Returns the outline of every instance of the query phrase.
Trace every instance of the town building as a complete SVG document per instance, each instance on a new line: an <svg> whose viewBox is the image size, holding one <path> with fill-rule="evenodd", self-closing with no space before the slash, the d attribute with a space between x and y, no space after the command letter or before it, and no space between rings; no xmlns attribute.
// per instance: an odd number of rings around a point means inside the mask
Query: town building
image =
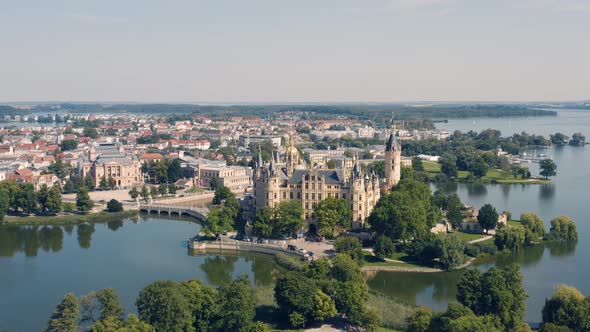
<svg viewBox="0 0 590 332"><path fill-rule="evenodd" d="M96 147L92 146L88 152L80 157L78 161L78 165L79 175L84 177L91 176L95 179L95 185L98 187L102 178L107 178L112 177L115 181L117 187L129 187L139 183L143 183L143 174L141 171L141 163L136 155L125 153L124 147L113 144L101 144Z"/></svg>
<svg viewBox="0 0 590 332"><path fill-rule="evenodd" d="M263 162L260 155L253 175L254 203L256 211L265 207L273 207L284 201L297 201L301 203L310 232L315 232L316 228L315 221L314 208L317 203L328 197L333 197L346 200L349 204L353 215L353 229L362 228L381 195L383 188L390 188L398 183L400 179L401 157L401 147L392 132L386 146L385 156L386 176L383 180L373 174L365 174L361 169L360 164L355 157L351 163L343 163L341 167L334 169L319 169L315 163L311 162L307 165L294 145L292 137L283 157L276 153L272 160L268 163Z"/></svg>

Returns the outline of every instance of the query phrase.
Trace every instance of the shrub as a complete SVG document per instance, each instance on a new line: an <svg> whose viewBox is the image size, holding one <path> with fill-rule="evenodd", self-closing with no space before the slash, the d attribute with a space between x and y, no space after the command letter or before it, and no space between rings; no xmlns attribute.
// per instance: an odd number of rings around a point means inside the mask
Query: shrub
<svg viewBox="0 0 590 332"><path fill-rule="evenodd" d="M465 255L472 257L476 257L479 256L480 252L480 248L475 244L467 244L464 251Z"/></svg>
<svg viewBox="0 0 590 332"><path fill-rule="evenodd" d="M277 253L274 257L274 261L280 266L288 270L293 271L302 271L306 268L307 264L299 259L286 254L281 253Z"/></svg>
<svg viewBox="0 0 590 332"><path fill-rule="evenodd" d="M123 207L122 203L115 199L111 199L107 204L107 211L110 212L119 212L123 211Z"/></svg>
<svg viewBox="0 0 590 332"><path fill-rule="evenodd" d="M555 240L566 241L577 241L578 235L575 223L567 216L560 216L551 220L551 226L550 233L551 239Z"/></svg>
<svg viewBox="0 0 590 332"><path fill-rule="evenodd" d="M381 258L388 257L389 257L395 253L395 247L392 240L384 235L380 235L376 240L374 246L374 251L375 255Z"/></svg>

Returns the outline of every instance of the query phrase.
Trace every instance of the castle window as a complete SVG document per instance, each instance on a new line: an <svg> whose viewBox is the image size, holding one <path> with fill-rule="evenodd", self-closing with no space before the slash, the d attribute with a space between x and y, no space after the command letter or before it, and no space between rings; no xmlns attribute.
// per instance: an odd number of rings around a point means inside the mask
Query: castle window
<svg viewBox="0 0 590 332"><path fill-rule="evenodd" d="M299 192L297 192L297 199L301 199L301 193Z"/></svg>
<svg viewBox="0 0 590 332"><path fill-rule="evenodd" d="M309 203L306 202L305 205L305 209L309 209Z"/></svg>
<svg viewBox="0 0 590 332"><path fill-rule="evenodd" d="M305 193L305 199L308 200L309 198L309 194L307 193Z"/></svg>
<svg viewBox="0 0 590 332"><path fill-rule="evenodd" d="M339 194L337 192L335 195L336 200L337 199L339 198Z"/></svg>
<svg viewBox="0 0 590 332"><path fill-rule="evenodd" d="M315 183L312 183L312 190L315 190Z"/></svg>
<svg viewBox="0 0 590 332"><path fill-rule="evenodd" d="M343 193L342 196L343 199L346 199L346 193Z"/></svg>
<svg viewBox="0 0 590 332"><path fill-rule="evenodd" d="M286 192L283 192L283 199L286 199Z"/></svg>
<svg viewBox="0 0 590 332"><path fill-rule="evenodd" d="M311 196L312 200L315 200L315 193L312 193Z"/></svg>
<svg viewBox="0 0 590 332"><path fill-rule="evenodd" d="M320 200L321 202L322 198L322 194L318 194L318 200Z"/></svg>
<svg viewBox="0 0 590 332"><path fill-rule="evenodd" d="M292 191L291 193L290 191L290 199L293 199L293 195L294 196Z"/></svg>
<svg viewBox="0 0 590 332"><path fill-rule="evenodd" d="M308 183L305 183L305 189L308 189Z"/></svg>

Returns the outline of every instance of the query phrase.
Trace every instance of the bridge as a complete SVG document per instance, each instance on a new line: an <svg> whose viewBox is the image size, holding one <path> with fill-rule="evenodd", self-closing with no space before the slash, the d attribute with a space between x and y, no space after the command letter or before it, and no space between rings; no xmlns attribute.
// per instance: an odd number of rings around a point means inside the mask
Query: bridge
<svg viewBox="0 0 590 332"><path fill-rule="evenodd" d="M160 214L165 213L169 215L173 215L175 214L180 216L184 215L193 217L200 221L206 221L209 211L210 210L206 207L184 206L168 204L158 203L147 203L139 205L139 211L143 211L149 213L156 213Z"/></svg>

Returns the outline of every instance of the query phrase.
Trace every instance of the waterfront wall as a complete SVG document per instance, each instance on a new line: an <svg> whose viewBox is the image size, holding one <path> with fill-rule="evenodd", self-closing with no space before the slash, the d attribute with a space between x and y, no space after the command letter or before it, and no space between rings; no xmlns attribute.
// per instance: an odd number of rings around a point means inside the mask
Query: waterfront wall
<svg viewBox="0 0 590 332"><path fill-rule="evenodd" d="M197 241L189 240L189 248L198 251L212 250L227 251L247 251L267 254L274 255L278 253L282 253L302 257L303 255L296 251L288 250L286 245L291 244L301 243L304 240L270 240L276 242L272 244L263 244L251 242L237 241Z"/></svg>

